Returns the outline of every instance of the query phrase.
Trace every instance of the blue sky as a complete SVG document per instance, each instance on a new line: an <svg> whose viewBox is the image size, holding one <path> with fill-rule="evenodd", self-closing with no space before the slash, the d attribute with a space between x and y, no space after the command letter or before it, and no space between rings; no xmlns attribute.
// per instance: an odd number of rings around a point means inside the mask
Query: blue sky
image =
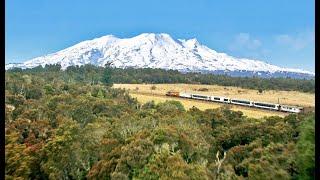
<svg viewBox="0 0 320 180"><path fill-rule="evenodd" d="M5 57L6 63L19 62L60 50L82 41L109 34L122 38L134 36L144 32L167 33L173 37L182 39L197 38L199 42L219 52L223 52L236 57L243 57L263 60L269 63L284 67L297 68L313 71L315 67L314 8L314 0L222 0L133 0L85 0L72 1L64 0L34 0L30 1L16 0L6 0L5 15Z"/></svg>

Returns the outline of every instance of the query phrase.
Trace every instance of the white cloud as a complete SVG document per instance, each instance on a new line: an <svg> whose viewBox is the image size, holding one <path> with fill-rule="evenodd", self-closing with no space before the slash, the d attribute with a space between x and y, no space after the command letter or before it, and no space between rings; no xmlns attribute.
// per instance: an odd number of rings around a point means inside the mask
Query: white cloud
<svg viewBox="0 0 320 180"><path fill-rule="evenodd" d="M251 43L250 41L247 45L249 49L256 49L260 47L261 47L262 44L259 40L255 39L254 40L253 39Z"/></svg>
<svg viewBox="0 0 320 180"><path fill-rule="evenodd" d="M261 47L262 45L261 41L257 39L251 37L250 34L246 33L239 33L239 34L235 36L229 47L230 50L234 51L247 49L250 50L255 50Z"/></svg>
<svg viewBox="0 0 320 180"><path fill-rule="evenodd" d="M284 34L279 35L275 36L275 42L281 45L287 46L289 48L296 50L301 50L310 45L314 45L315 41L315 38L314 31L304 31L306 32L301 32L294 35Z"/></svg>
<svg viewBox="0 0 320 180"><path fill-rule="evenodd" d="M244 57L254 59L267 59L270 52L269 50L262 47L262 43L259 39L255 38L254 38L248 33L239 33L234 37L229 45L229 50L230 50L232 54L242 57Z"/></svg>

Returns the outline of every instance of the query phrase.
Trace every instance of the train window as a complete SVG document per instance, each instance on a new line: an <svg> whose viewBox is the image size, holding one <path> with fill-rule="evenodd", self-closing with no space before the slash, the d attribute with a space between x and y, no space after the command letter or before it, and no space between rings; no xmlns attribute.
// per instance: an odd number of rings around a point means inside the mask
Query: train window
<svg viewBox="0 0 320 180"><path fill-rule="evenodd" d="M255 105L268 107L275 108L275 105L262 103L254 103Z"/></svg>
<svg viewBox="0 0 320 180"><path fill-rule="evenodd" d="M200 98L207 98L207 96L196 95L192 95L195 97Z"/></svg>
<svg viewBox="0 0 320 180"><path fill-rule="evenodd" d="M224 101L228 101L228 99L224 99Z"/></svg>
<svg viewBox="0 0 320 180"><path fill-rule="evenodd" d="M230 100L233 102L246 104L250 104L250 102L249 101L237 100Z"/></svg>
<svg viewBox="0 0 320 180"><path fill-rule="evenodd" d="M220 98L214 97L214 100L220 100Z"/></svg>

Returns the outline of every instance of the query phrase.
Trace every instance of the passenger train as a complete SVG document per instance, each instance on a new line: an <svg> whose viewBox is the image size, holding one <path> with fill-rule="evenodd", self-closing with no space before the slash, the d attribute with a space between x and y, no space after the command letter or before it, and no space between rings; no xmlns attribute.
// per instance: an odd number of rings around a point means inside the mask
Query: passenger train
<svg viewBox="0 0 320 180"><path fill-rule="evenodd" d="M197 94L178 92L174 91L170 91L166 93L167 96L171 96L184 98L195 99L200 100L217 102L222 103L232 104L258 108L271 110L278 111L295 113L299 113L303 111L303 107L298 107L286 105L278 104L263 102L259 102L241 99L235 99L226 97L214 96L210 96Z"/></svg>

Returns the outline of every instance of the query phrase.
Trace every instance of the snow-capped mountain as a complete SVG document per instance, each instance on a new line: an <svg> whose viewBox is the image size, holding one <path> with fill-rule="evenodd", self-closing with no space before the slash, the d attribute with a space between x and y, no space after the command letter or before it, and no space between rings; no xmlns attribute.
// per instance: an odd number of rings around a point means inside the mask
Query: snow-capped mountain
<svg viewBox="0 0 320 180"><path fill-rule="evenodd" d="M298 69L283 68L263 62L263 61L232 57L224 53L219 53L200 43L195 39L184 40L180 39L175 40L170 35L163 33L159 34L149 33L144 33L134 37L121 39L111 35L105 36L91 40L84 41L70 47L54 53L32 59L20 64L6 64L6 69L10 69L14 67L27 68L32 68L40 65L44 66L47 64L60 64L63 70L70 66L89 64L100 66L104 66L106 63L111 62L113 66L121 68L131 67L138 68L151 68L172 69L184 72L220 73L238 76L244 76L251 75L272 77L277 76L304 77L314 77L314 73Z"/></svg>

